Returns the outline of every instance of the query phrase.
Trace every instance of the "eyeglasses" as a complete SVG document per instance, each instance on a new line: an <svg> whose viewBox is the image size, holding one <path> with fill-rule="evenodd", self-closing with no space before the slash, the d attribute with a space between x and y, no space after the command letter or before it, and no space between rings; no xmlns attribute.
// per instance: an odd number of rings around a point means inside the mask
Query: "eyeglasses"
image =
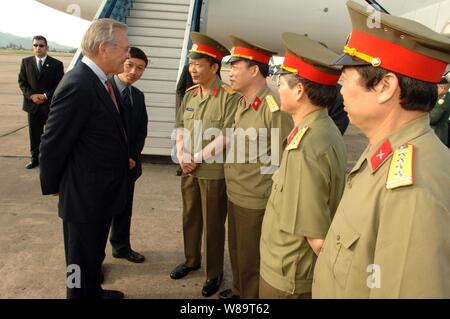
<svg viewBox="0 0 450 319"><path fill-rule="evenodd" d="M42 48L46 46L43 44L33 44L34 47L38 47Z"/></svg>

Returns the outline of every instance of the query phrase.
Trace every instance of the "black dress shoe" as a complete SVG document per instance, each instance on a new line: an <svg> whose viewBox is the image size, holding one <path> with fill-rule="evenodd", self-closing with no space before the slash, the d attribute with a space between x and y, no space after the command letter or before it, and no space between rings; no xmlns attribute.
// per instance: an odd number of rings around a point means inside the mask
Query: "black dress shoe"
<svg viewBox="0 0 450 319"><path fill-rule="evenodd" d="M27 169L31 169L36 167L39 166L39 162L36 160L32 159L25 167Z"/></svg>
<svg viewBox="0 0 450 319"><path fill-rule="evenodd" d="M142 255L137 252L136 252L132 250L129 251L124 253L120 253L114 254L113 252L113 257L118 258L122 258L126 259L131 262L136 263L141 263L145 261L145 256Z"/></svg>
<svg viewBox="0 0 450 319"><path fill-rule="evenodd" d="M189 272L197 270L200 268L200 264L196 266L192 267L187 266L184 264L180 264L170 273L170 277L173 279L179 279L185 277Z"/></svg>
<svg viewBox="0 0 450 319"><path fill-rule="evenodd" d="M120 292L122 291L110 290L102 290L101 294L101 298L104 299L123 299L124 297L124 293Z"/></svg>
<svg viewBox="0 0 450 319"><path fill-rule="evenodd" d="M218 276L218 277L211 279L206 280L203 286L202 293L202 294L204 297L208 297L212 295L219 290L221 284L223 279L223 273Z"/></svg>
<svg viewBox="0 0 450 319"><path fill-rule="evenodd" d="M233 293L231 289L227 289L219 293L218 297L220 298L218 299L240 299L240 296Z"/></svg>

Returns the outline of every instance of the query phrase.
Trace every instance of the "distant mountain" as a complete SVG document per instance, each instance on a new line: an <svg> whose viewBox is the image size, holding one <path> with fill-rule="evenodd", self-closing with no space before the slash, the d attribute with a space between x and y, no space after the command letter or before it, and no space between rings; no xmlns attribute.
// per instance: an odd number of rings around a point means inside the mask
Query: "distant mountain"
<svg viewBox="0 0 450 319"><path fill-rule="evenodd" d="M32 37L21 37L13 35L14 34L0 32L0 48L11 47L12 44L16 48L31 49L32 43ZM66 46L53 42L49 41L48 44L51 51L70 51L76 49L76 48Z"/></svg>

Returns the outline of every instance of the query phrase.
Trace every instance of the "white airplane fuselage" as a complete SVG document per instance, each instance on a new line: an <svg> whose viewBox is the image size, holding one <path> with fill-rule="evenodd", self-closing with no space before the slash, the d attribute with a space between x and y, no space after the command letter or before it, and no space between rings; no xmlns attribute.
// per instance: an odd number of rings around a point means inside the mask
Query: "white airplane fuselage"
<svg viewBox="0 0 450 319"><path fill-rule="evenodd" d="M332 49L340 51L347 35L350 31L350 23L344 0L285 0L281 1L269 0L209 0L204 2L201 15L200 31L206 33L229 46L228 35L233 34L253 41L261 45L281 52L283 49L280 37L282 32L294 32L307 35L313 39L322 42ZM378 0L380 4L391 13L413 19L440 33L450 34L450 0L398 0L394 1ZM91 21L97 12L103 0L38 0L39 2L59 10ZM367 3L362 0L356 0L363 4Z"/></svg>

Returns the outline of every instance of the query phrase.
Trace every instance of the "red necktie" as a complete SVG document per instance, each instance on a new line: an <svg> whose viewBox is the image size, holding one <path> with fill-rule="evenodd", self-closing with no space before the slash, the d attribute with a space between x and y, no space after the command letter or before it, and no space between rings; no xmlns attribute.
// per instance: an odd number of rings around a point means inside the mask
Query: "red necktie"
<svg viewBox="0 0 450 319"><path fill-rule="evenodd" d="M121 113L120 112L117 102L111 82L108 80L106 80L105 83L107 87L107 90L116 108L117 112ZM127 135L124 128L122 128L123 130L124 137L126 142L128 143L127 136Z"/></svg>
<svg viewBox="0 0 450 319"><path fill-rule="evenodd" d="M107 79L105 83L107 87L107 90L115 106L117 111L120 113L117 102L112 85L110 81L108 80Z"/></svg>

